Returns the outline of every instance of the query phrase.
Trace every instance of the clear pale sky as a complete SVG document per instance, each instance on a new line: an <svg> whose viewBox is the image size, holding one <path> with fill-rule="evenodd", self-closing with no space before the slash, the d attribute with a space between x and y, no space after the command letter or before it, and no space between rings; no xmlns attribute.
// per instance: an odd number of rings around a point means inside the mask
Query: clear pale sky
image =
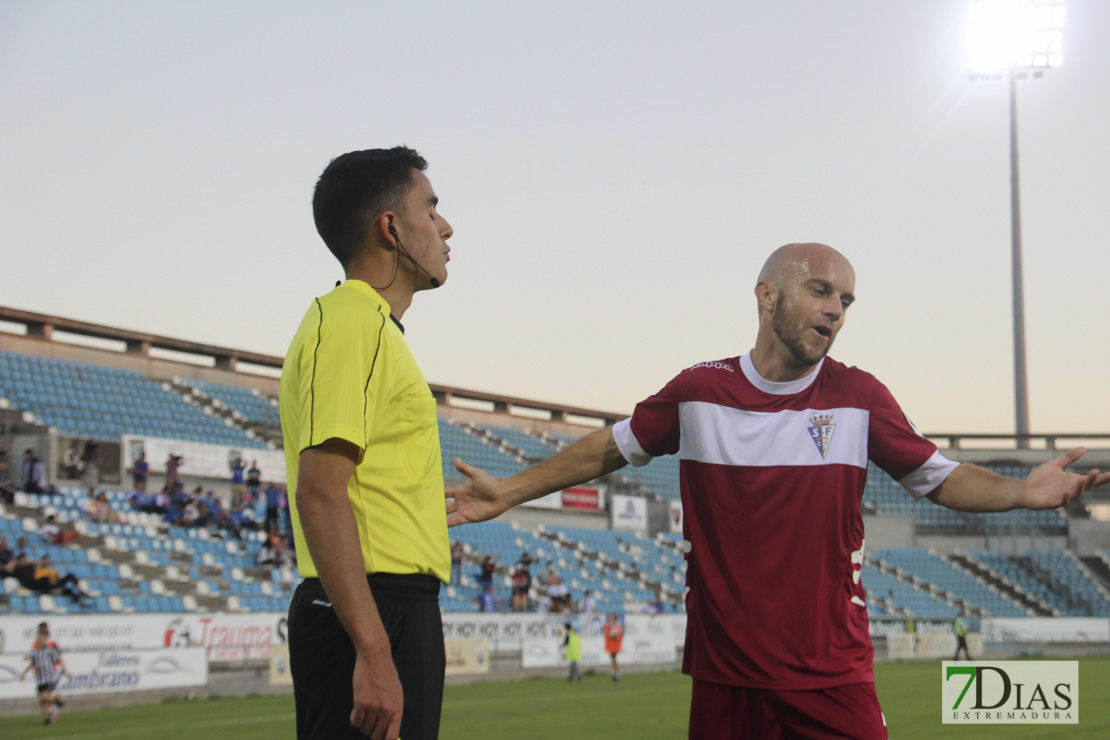
<svg viewBox="0 0 1110 740"><path fill-rule="evenodd" d="M342 272L315 233L309 204L316 177L331 158L345 151L405 143L425 154L443 213L455 227L448 283L418 296L404 318L408 339L430 382L625 413L694 362L737 356L751 348L757 323L752 287L766 254L784 242L823 241L842 251L857 268L857 297L831 355L877 374L924 431L1013 431L1007 87L1003 82L969 81L965 69L966 0L719 2L97 2L0 0L0 304L280 356L313 296L329 291ZM1106 209L1110 196L1110 2L1069 0L1064 66L1018 85L1031 426L1034 432L1110 432Z"/></svg>

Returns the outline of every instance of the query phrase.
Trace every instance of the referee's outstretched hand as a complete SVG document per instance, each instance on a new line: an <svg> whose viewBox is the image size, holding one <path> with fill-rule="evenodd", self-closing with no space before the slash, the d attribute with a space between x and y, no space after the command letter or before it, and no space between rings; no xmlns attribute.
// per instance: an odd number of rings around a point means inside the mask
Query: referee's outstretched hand
<svg viewBox="0 0 1110 740"><path fill-rule="evenodd" d="M372 657L357 653L352 681L354 706L350 719L351 724L373 740L398 740L403 710L403 690L390 654L386 652Z"/></svg>
<svg viewBox="0 0 1110 740"><path fill-rule="evenodd" d="M463 485L454 487L445 491L447 520L448 526L484 521L495 517L506 511L509 507L502 490L502 482L482 470L466 464L456 457L453 462L457 470L468 479Z"/></svg>

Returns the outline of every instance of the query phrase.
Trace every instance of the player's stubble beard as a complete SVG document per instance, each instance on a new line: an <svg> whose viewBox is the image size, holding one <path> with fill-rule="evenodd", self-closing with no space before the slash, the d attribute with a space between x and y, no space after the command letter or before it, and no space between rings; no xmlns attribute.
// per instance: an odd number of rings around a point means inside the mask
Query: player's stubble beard
<svg viewBox="0 0 1110 740"><path fill-rule="evenodd" d="M772 327L776 335L800 367L811 367L821 361L831 348L835 334L816 352L807 347L803 337L810 328L793 315L790 307L787 303L785 295L780 295L776 307L772 314Z"/></svg>

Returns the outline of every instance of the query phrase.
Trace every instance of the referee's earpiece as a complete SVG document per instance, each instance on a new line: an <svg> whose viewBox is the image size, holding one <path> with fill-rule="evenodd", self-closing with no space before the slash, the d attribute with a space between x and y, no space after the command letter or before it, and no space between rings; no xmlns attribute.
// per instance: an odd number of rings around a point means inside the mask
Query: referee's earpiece
<svg viewBox="0 0 1110 740"><path fill-rule="evenodd" d="M388 230L391 235L396 239L398 235L394 225L391 220L388 224Z"/></svg>

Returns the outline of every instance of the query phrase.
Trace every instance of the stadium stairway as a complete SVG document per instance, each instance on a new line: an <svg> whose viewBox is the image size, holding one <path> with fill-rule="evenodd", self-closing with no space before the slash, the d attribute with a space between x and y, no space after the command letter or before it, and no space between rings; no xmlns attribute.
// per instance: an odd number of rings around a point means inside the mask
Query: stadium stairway
<svg viewBox="0 0 1110 740"><path fill-rule="evenodd" d="M954 553L948 557L949 561L966 572L973 577L983 580L1032 616L1053 616L1053 610L1050 605L1032 594L1019 584L1014 582L996 569L976 558L975 554L967 553Z"/></svg>
<svg viewBox="0 0 1110 740"><path fill-rule="evenodd" d="M910 582L934 596L947 602L949 609L937 608L932 616L955 617L950 608L963 608L970 614L978 616L1026 616L1026 611L1002 594L971 574L965 572L957 565L930 551L909 549L887 548L876 550L870 557L870 562L882 571L897 574L901 580ZM931 616L920 612L914 612L921 616Z"/></svg>
<svg viewBox="0 0 1110 740"><path fill-rule="evenodd" d="M281 449L283 440L279 417L276 407L276 399L263 398L243 389L234 387L196 381L175 377L168 385L183 396L190 396L213 415L226 420L232 428L241 429L250 438L263 440L270 449ZM270 413L263 414L245 407L250 403L241 399L243 391L260 405L270 407Z"/></svg>
<svg viewBox="0 0 1110 740"><path fill-rule="evenodd" d="M1106 553L1101 553L1094 556L1085 556L1078 559L1095 575L1101 586L1105 589L1110 590L1110 554Z"/></svg>

